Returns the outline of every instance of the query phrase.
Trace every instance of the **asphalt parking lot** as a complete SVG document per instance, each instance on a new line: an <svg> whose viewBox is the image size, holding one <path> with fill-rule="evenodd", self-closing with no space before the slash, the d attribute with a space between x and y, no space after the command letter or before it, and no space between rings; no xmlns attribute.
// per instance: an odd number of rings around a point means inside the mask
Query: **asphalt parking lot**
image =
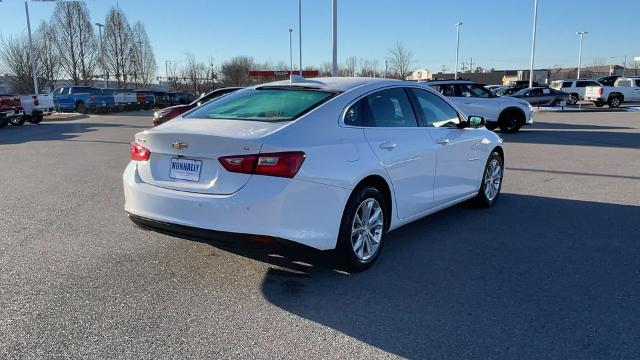
<svg viewBox="0 0 640 360"><path fill-rule="evenodd" d="M640 359L640 143L640 113L536 113L536 124L517 134L505 136L507 169L502 195L495 207L484 211L464 203L392 232L379 261L367 272L351 275L333 271L328 255L302 248L267 244L223 243L178 238L138 229L124 216L121 174L129 158L128 145L134 134L150 125L150 115L141 112L87 117L79 120L0 129L0 210L0 358L302 358L533 359Z"/></svg>

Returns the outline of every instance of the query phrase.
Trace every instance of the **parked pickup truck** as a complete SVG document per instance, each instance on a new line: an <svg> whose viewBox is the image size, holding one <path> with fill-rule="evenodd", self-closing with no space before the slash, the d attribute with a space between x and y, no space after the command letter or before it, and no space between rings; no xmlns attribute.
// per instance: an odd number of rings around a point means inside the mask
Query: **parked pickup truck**
<svg viewBox="0 0 640 360"><path fill-rule="evenodd" d="M7 126L9 123L22 125L24 121L22 116L22 109L19 96L6 94L0 94L0 128Z"/></svg>
<svg viewBox="0 0 640 360"><path fill-rule="evenodd" d="M148 110L153 108L155 106L156 98L154 94L154 92L147 90L135 90L136 95L138 104L138 106L142 109Z"/></svg>
<svg viewBox="0 0 640 360"><path fill-rule="evenodd" d="M624 102L640 102L640 77L620 77L615 81L614 86L588 86L585 93L585 100L593 102L596 106L601 107L606 103L612 108L619 107Z"/></svg>
<svg viewBox="0 0 640 360"><path fill-rule="evenodd" d="M114 97L115 107L120 110L129 110L138 109L138 104L137 97L136 93L132 90L124 89L116 89L113 94ZM106 88L102 90L107 90Z"/></svg>
<svg viewBox="0 0 640 360"><path fill-rule="evenodd" d="M50 115L55 109L53 95L49 94L40 94L38 95L21 95L20 98L21 107L23 108L23 122L27 121L33 124L37 124L41 122L44 116Z"/></svg>
<svg viewBox="0 0 640 360"><path fill-rule="evenodd" d="M86 113L89 111L108 111L113 100L113 96L108 94L103 94L102 89L85 86L69 86L56 89L53 93L55 107L60 111L74 111L80 113Z"/></svg>

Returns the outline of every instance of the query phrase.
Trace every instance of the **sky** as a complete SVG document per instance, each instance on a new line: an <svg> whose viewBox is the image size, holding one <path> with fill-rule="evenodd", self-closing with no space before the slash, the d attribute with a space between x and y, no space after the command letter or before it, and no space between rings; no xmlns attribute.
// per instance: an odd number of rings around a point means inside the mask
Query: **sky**
<svg viewBox="0 0 640 360"><path fill-rule="evenodd" d="M444 67L451 73L455 67L456 21L463 21L460 36L460 62L473 60L474 66L501 69L529 69L534 0L448 0L338 0L338 61L343 64L347 57L354 56L378 61L382 70L388 50L399 41L413 53L412 67L438 72ZM210 57L218 64L234 56L247 55L258 61L289 62L289 27L294 29L294 63L298 63L298 0L87 0L92 22L103 22L109 9L117 4L126 14L130 23L139 20L145 25L155 52L159 75L163 75L165 60L175 61L178 67L185 62L185 53L189 52L206 63ZM539 0L535 68L578 66L578 37L575 31L588 31L584 38L583 65L593 64L595 58L605 58L608 63L622 64L625 54L630 62L634 56L640 56L640 27L638 23L640 0L616 0L613 10L606 0ZM318 66L331 61L331 0L302 0L302 66ZM6 36L27 31L23 0L0 0L0 35ZM29 1L32 27L51 17L55 2Z"/></svg>

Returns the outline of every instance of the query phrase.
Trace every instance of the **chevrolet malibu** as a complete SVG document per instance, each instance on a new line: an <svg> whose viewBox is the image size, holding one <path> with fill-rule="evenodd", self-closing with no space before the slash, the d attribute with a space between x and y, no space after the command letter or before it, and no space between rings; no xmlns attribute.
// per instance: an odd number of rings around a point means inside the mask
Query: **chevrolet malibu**
<svg viewBox="0 0 640 360"><path fill-rule="evenodd" d="M447 99L426 85L396 80L357 78L329 78L307 79L292 76L291 80L269 83L241 90L204 105L172 121L137 134L130 146L131 160L123 175L126 211L132 221L144 227L177 233L216 232L257 235L289 240L322 250L334 249L340 264L354 271L365 270L379 257L388 231L460 202L471 199L486 207L493 205L499 196L503 177L504 157L501 138L485 129L484 118L463 114Z"/></svg>

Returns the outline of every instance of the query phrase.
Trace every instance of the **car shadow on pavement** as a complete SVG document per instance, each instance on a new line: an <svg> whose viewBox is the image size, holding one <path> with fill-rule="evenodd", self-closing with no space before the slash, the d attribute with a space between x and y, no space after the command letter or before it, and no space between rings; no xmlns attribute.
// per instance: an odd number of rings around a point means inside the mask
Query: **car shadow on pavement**
<svg viewBox="0 0 640 360"><path fill-rule="evenodd" d="M635 132L616 132L594 131L578 131L556 130L551 130L527 128L515 134L501 134L505 142L512 143L544 144L557 145L589 146L596 147L631 148L637 149L640 148L640 133Z"/></svg>
<svg viewBox="0 0 640 360"><path fill-rule="evenodd" d="M532 127L535 129L546 129L569 130L615 130L634 129L631 127L620 126L600 125L578 124L556 123L544 122L536 121ZM524 128L525 131L529 130L529 128Z"/></svg>
<svg viewBox="0 0 640 360"><path fill-rule="evenodd" d="M31 125L27 124L17 127L13 126L9 126L0 130L0 145L11 144L18 144L36 141L59 141L70 140L91 132L97 131L103 128L117 128L144 129L150 128L147 126L134 126L126 124L106 123L74 121L68 122L47 122L36 125Z"/></svg>
<svg viewBox="0 0 640 360"><path fill-rule="evenodd" d="M503 193L497 205L488 210L479 210L466 203L438 213L390 233L381 257L373 267L362 273L349 274L337 272L331 267L324 253L297 250L283 253L233 248L226 250L273 264L263 279L262 292L268 301L287 312L330 328L390 353L409 358L507 359L544 358L634 358L640 351L640 331L637 314L640 291L638 259L640 255L640 207Z"/></svg>

